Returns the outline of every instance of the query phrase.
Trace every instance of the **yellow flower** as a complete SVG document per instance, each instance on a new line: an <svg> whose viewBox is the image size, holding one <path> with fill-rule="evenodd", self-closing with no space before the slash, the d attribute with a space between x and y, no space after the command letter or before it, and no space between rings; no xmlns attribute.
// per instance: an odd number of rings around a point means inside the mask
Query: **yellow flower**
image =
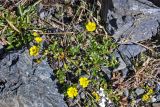
<svg viewBox="0 0 160 107"><path fill-rule="evenodd" d="M148 92L147 91L147 95L150 95L154 93L153 91L154 90L150 88Z"/></svg>
<svg viewBox="0 0 160 107"><path fill-rule="evenodd" d="M142 98L142 101L149 101L150 97L148 94L144 94Z"/></svg>
<svg viewBox="0 0 160 107"><path fill-rule="evenodd" d="M86 25L87 32L88 31L90 31L91 32L96 30L96 23L92 22L88 22Z"/></svg>
<svg viewBox="0 0 160 107"><path fill-rule="evenodd" d="M45 50L43 55L46 55L50 52L48 50Z"/></svg>
<svg viewBox="0 0 160 107"><path fill-rule="evenodd" d="M37 43L41 43L43 39L40 37L35 37L34 39Z"/></svg>
<svg viewBox="0 0 160 107"><path fill-rule="evenodd" d="M99 97L98 93L94 92L92 94L96 99L96 101L99 101L100 99L100 95Z"/></svg>
<svg viewBox="0 0 160 107"><path fill-rule="evenodd" d="M81 86L84 88L88 86L89 82L88 78L84 77L81 77L79 80Z"/></svg>
<svg viewBox="0 0 160 107"><path fill-rule="evenodd" d="M42 62L39 58L38 60L37 58L36 63L40 64Z"/></svg>
<svg viewBox="0 0 160 107"><path fill-rule="evenodd" d="M76 88L72 87L70 87L69 89L68 87L67 94L70 98L73 98L77 96L78 94L78 90Z"/></svg>
<svg viewBox="0 0 160 107"><path fill-rule="evenodd" d="M32 35L36 37L40 36L37 32L33 32L33 34Z"/></svg>
<svg viewBox="0 0 160 107"><path fill-rule="evenodd" d="M37 56L39 51L39 48L36 46L32 46L29 50L29 52L31 56Z"/></svg>

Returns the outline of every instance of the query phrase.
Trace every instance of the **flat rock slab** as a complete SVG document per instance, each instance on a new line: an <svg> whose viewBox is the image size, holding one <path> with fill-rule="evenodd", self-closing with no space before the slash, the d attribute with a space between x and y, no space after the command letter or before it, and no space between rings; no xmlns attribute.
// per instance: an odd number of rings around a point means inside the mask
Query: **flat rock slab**
<svg viewBox="0 0 160 107"><path fill-rule="evenodd" d="M130 59L136 56L140 53L146 51L145 47L138 45L138 42L151 39L152 37L157 35L158 34L158 30L160 26L160 1L158 0L101 0L102 4L102 8L101 15L105 25L106 31L111 35L112 35L116 42L120 43L118 49L119 51L117 55L116 53L116 57L118 57L120 62L120 66L116 69L121 70L126 69L127 65L128 64L123 64L127 62L128 63ZM127 61L122 60L127 58Z"/></svg>
<svg viewBox="0 0 160 107"><path fill-rule="evenodd" d="M102 0L103 4L102 2L102 17L106 24L106 29L117 41L124 42L128 41L137 42L149 39L153 36L156 35L160 20L160 8L158 4L160 4L158 0L156 4L156 1L148 0Z"/></svg>
<svg viewBox="0 0 160 107"><path fill-rule="evenodd" d="M59 95L56 84L56 80L54 78L53 70L51 69L46 61L44 61L40 64L33 64L32 62L32 58L28 55L28 51L19 51L17 52L8 54L3 56L0 61L0 107L67 107L67 106L63 99L63 97L60 93Z"/></svg>

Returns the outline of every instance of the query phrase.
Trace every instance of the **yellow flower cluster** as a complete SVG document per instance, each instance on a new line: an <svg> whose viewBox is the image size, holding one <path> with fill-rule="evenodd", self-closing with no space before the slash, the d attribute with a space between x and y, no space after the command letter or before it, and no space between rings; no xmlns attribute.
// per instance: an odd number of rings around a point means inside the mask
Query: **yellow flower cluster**
<svg viewBox="0 0 160 107"><path fill-rule="evenodd" d="M31 56L38 56L40 48L39 50L39 47L34 45L35 46L32 46L29 50L30 57ZM32 34L35 38L33 39L37 42L35 43L41 43L43 40L37 32L33 32L33 34ZM38 62L40 62L39 60Z"/></svg>
<svg viewBox="0 0 160 107"><path fill-rule="evenodd" d="M41 36L36 32L32 32L34 33L32 35L36 37L37 37Z"/></svg>
<svg viewBox="0 0 160 107"><path fill-rule="evenodd" d="M78 92L77 88L73 87L69 87L71 88L68 88L67 93L68 97L73 98L77 96L78 94ZM81 86L84 88L88 86L89 82L88 78L84 77L81 77L79 80Z"/></svg>
<svg viewBox="0 0 160 107"><path fill-rule="evenodd" d="M48 50L45 50L43 55L46 55L50 52Z"/></svg>
<svg viewBox="0 0 160 107"><path fill-rule="evenodd" d="M95 97L96 101L99 101L100 99L100 97L98 93L94 92L91 94Z"/></svg>
<svg viewBox="0 0 160 107"><path fill-rule="evenodd" d="M88 22L86 25L87 32L88 31L90 31L91 32L96 30L96 23L94 22Z"/></svg>
<svg viewBox="0 0 160 107"><path fill-rule="evenodd" d="M37 43L41 43L43 40L37 32L33 32L33 34L32 34L35 38L34 39Z"/></svg>
<svg viewBox="0 0 160 107"><path fill-rule="evenodd" d="M40 59L36 59L36 63L39 64L43 61Z"/></svg>
<svg viewBox="0 0 160 107"><path fill-rule="evenodd" d="M146 101L145 102L149 101L150 97L154 92L153 93L153 89L149 89L147 93L142 96L142 101Z"/></svg>
<svg viewBox="0 0 160 107"><path fill-rule="evenodd" d="M149 95L153 94L154 93L153 89L150 88L147 93Z"/></svg>
<svg viewBox="0 0 160 107"><path fill-rule="evenodd" d="M142 101L148 101L150 98L148 94L144 94L142 97Z"/></svg>
<svg viewBox="0 0 160 107"><path fill-rule="evenodd" d="M35 37L34 40L38 43L40 43L44 40L40 37Z"/></svg>
<svg viewBox="0 0 160 107"><path fill-rule="evenodd" d="M34 45L35 46L32 46L29 50L29 54L32 56L38 56L39 52L39 48L38 47Z"/></svg>
<svg viewBox="0 0 160 107"><path fill-rule="evenodd" d="M70 87L69 89L68 87L67 93L68 97L73 98L77 96L78 94L78 90L76 88L72 87Z"/></svg>
<svg viewBox="0 0 160 107"><path fill-rule="evenodd" d="M84 77L82 77L79 79L80 85L84 88L86 88L88 86L89 82L88 78Z"/></svg>

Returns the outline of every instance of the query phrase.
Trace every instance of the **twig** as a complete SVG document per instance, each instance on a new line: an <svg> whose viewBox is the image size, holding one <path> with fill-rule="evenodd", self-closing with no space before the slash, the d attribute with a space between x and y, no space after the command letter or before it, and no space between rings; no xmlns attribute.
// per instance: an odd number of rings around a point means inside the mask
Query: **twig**
<svg viewBox="0 0 160 107"><path fill-rule="evenodd" d="M154 50L140 43L134 42L132 40L132 43L139 45L151 51L152 52L154 52Z"/></svg>
<svg viewBox="0 0 160 107"><path fill-rule="evenodd" d="M39 33L42 34L49 35L53 35L56 34L54 35L58 34L56 35L67 34L74 34L74 32L59 32L55 33Z"/></svg>
<svg viewBox="0 0 160 107"><path fill-rule="evenodd" d="M53 26L53 23L49 23L48 21L42 19L38 16L35 16L45 23L53 27L53 28L57 28L63 31L64 30L60 27L54 24Z"/></svg>

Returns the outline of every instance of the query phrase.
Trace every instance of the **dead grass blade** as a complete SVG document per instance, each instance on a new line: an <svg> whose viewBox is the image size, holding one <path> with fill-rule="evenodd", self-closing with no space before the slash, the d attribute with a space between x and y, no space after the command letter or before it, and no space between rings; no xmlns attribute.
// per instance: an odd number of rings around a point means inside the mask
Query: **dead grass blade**
<svg viewBox="0 0 160 107"><path fill-rule="evenodd" d="M7 18L6 20L7 22L12 29L19 33L22 33L18 30L19 29L15 27L12 22L10 22Z"/></svg>

